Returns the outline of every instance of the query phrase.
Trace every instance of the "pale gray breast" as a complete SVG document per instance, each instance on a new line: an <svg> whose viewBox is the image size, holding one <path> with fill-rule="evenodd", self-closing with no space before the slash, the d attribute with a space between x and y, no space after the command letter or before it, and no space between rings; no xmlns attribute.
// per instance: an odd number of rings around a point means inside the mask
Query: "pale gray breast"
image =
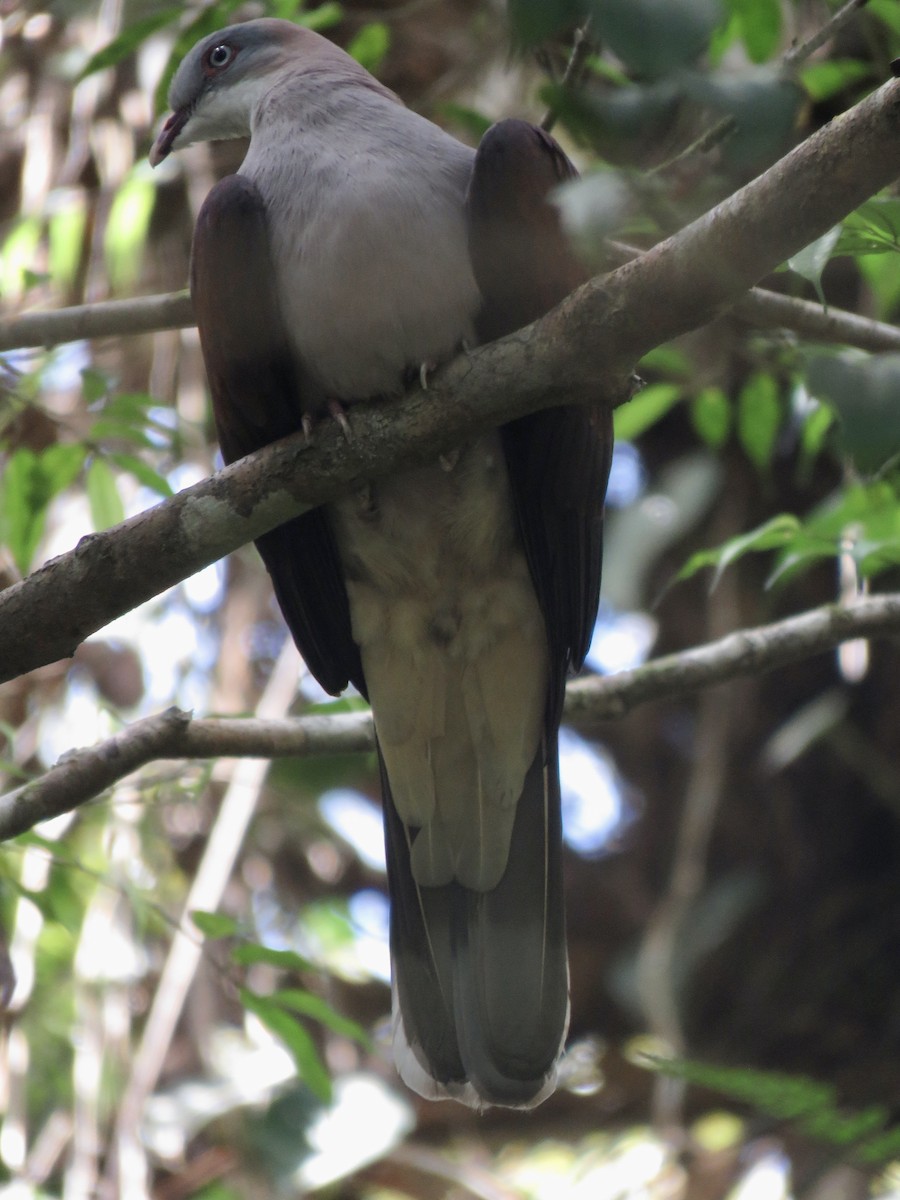
<svg viewBox="0 0 900 1200"><path fill-rule="evenodd" d="M397 391L407 368L450 358L463 339L471 341L479 296L469 261L463 204L473 152L406 109L386 101L377 103L370 96L351 125L344 117L300 132L280 122L255 130L251 150L241 170L259 185L270 213L274 260L289 332L304 368L312 373L324 395L348 401ZM273 144L289 149L272 153Z"/></svg>

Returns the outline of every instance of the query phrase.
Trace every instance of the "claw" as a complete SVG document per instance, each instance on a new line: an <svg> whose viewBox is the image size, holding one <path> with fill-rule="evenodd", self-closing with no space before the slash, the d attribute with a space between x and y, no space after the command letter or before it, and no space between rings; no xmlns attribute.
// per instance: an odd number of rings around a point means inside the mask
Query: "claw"
<svg viewBox="0 0 900 1200"><path fill-rule="evenodd" d="M419 380L422 390L428 390L428 374L436 369L437 363L429 360L421 363L419 369Z"/></svg>
<svg viewBox="0 0 900 1200"><path fill-rule="evenodd" d="M344 406L341 401L330 397L327 401L328 411L332 417L339 425L347 442L352 441L352 430Z"/></svg>

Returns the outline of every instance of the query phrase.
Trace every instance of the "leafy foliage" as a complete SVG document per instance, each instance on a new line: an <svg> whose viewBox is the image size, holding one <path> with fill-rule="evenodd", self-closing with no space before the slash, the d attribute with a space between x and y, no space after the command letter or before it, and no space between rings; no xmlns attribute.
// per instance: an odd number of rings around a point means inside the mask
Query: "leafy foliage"
<svg viewBox="0 0 900 1200"><path fill-rule="evenodd" d="M806 1136L839 1148L852 1159L870 1166L884 1165L900 1153L900 1126L892 1125L890 1110L885 1105L872 1105L857 1111L846 1111L839 1106L836 1087L809 1078L776 1072L702 1064L697 1061L658 1060L648 1062L655 1071L712 1090L753 1108L759 1113L794 1125Z"/></svg>

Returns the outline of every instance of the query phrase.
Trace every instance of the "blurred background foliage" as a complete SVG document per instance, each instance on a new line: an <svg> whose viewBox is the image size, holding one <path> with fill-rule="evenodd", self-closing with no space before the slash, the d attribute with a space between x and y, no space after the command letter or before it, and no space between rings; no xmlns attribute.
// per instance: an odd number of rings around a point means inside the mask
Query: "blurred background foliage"
<svg viewBox="0 0 900 1200"><path fill-rule="evenodd" d="M399 1086L389 1061L385 881L374 760L352 756L274 762L158 762L83 809L0 848L0 988L7 1007L0 1037L0 1196L234 1199L315 1191L357 1197L741 1197L900 1196L900 836L899 680L893 648L853 643L768 677L740 680L701 696L646 705L622 720L564 733L563 754L572 989L572 1041L558 1093L531 1116L420 1102ZM900 50L900 0L870 0L811 50L837 7L823 0L508 0L347 0L306 7L291 0L168 6L142 0L0 3L0 288L3 315L185 287L193 215L213 181L241 161L240 145L193 148L151 174L145 158L175 61L199 36L234 19L266 14L300 20L337 39L412 105L470 141L499 116L547 114L584 176L559 197L568 230L599 270L684 225L886 78ZM813 606L897 585L900 357L821 344L726 317L651 354L638 368L647 385L617 416L601 612L588 666L604 673ZM218 463L195 330L188 329L0 355L0 583L9 584L54 554L208 474ZM340 712L360 702L324 698L296 660L256 554L248 547L111 625L75 655L0 688L0 771L11 788L68 752L172 703L202 713ZM764 282L774 289L893 323L900 307L900 197L881 195Z"/></svg>

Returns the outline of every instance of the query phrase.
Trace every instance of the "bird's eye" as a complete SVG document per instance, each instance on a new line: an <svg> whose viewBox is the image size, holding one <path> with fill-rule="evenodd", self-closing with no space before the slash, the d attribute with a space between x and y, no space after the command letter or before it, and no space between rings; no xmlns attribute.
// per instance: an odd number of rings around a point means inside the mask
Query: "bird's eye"
<svg viewBox="0 0 900 1200"><path fill-rule="evenodd" d="M210 48L205 57L205 65L208 72L217 72L228 66L235 56L234 47L227 43L219 43Z"/></svg>

